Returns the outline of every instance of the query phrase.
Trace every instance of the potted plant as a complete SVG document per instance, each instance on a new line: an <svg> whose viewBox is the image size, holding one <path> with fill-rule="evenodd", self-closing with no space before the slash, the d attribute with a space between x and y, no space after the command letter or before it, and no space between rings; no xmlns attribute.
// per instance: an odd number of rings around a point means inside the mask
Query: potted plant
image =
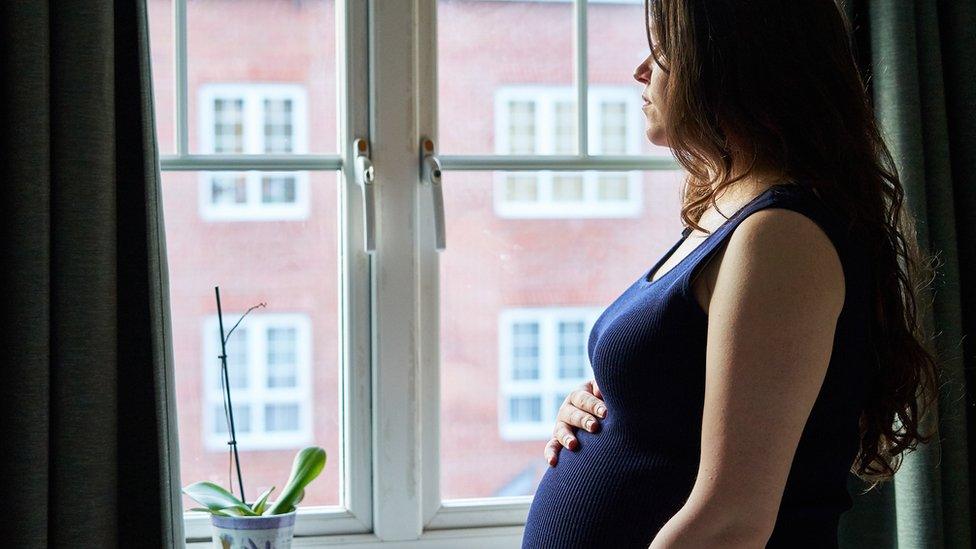
<svg viewBox="0 0 976 549"><path fill-rule="evenodd" d="M197 482L183 488L184 493L205 507L190 509L210 512L213 536L213 547L219 549L243 548L252 549L290 549L296 516L296 505L303 499L305 487L320 474L326 463L326 451L320 447L312 446L297 452L287 484L275 502L269 501L273 486L260 495L254 503L248 504L213 482Z"/></svg>

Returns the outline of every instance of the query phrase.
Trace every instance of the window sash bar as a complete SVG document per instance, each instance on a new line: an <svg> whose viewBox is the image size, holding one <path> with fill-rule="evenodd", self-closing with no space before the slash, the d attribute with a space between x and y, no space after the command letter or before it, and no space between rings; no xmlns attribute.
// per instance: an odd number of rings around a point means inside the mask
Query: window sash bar
<svg viewBox="0 0 976 549"><path fill-rule="evenodd" d="M580 156L588 157L588 74L587 53L588 49L586 0L573 0L574 6L575 21L573 33L573 45L575 56L574 84L577 92L577 129L578 151Z"/></svg>
<svg viewBox="0 0 976 549"><path fill-rule="evenodd" d="M175 103L176 150L178 155L187 155L189 150L188 123L188 94L187 45L187 9L186 0L174 0L174 72L176 92Z"/></svg>
<svg viewBox="0 0 976 549"><path fill-rule="evenodd" d="M162 171L184 171L211 170L216 171L245 170L282 171L315 170L319 171L332 170L340 170L343 166L343 158L338 155L221 155L208 154L198 155L186 154L184 155L162 155L160 162Z"/></svg>
<svg viewBox="0 0 976 549"><path fill-rule="evenodd" d="M679 170L681 166L674 158L630 155L598 155L592 156L568 155L444 155L439 157L443 170L472 171L494 170L517 171L533 171L540 170L563 171L597 170L604 171L650 170Z"/></svg>

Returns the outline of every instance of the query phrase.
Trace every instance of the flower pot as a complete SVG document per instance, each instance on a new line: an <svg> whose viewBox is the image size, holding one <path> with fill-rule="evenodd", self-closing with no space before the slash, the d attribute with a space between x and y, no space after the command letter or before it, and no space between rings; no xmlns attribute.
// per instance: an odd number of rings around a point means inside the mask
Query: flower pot
<svg viewBox="0 0 976 549"><path fill-rule="evenodd" d="M213 545L214 549L290 549L292 540L296 515L296 510L286 514L251 517L245 516L225 517L211 514Z"/></svg>

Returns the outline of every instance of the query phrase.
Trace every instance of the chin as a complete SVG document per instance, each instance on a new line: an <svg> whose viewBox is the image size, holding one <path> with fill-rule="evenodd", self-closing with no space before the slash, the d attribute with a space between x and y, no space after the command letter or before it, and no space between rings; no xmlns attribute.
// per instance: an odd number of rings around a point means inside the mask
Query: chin
<svg viewBox="0 0 976 549"><path fill-rule="evenodd" d="M654 127L650 127L644 132L650 142L655 145L664 147L668 147L668 141L665 132Z"/></svg>

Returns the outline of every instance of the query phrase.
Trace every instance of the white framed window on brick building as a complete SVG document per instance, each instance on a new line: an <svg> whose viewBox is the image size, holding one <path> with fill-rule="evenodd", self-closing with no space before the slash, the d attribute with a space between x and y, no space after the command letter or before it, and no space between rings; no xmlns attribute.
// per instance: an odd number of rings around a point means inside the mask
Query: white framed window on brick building
<svg viewBox="0 0 976 549"><path fill-rule="evenodd" d="M199 88L200 145L203 153L234 155L244 154L281 155L302 154L307 152L306 94L303 85L270 83L210 83ZM199 203L201 218L211 221L284 220L308 218L308 172L288 171L281 172L248 170L241 171L201 172L199 178Z"/></svg>
<svg viewBox="0 0 976 549"><path fill-rule="evenodd" d="M544 440L550 437L558 409L568 394L593 375L587 351L588 337L593 324L600 313L600 308L578 307L548 307L544 308L523 308L502 310L499 319L499 384L498 425L502 438L509 440Z"/></svg>
<svg viewBox="0 0 976 549"><path fill-rule="evenodd" d="M251 313L232 333L227 343L227 364L238 444L240 448L250 450L300 447L312 441L311 378L311 338L309 317L303 314L259 314ZM203 432L206 448L213 450L226 450L228 437L221 384L219 325L216 316L210 316L204 321L203 338L203 414ZM228 320L238 316L225 313L225 329L229 329Z"/></svg>
<svg viewBox="0 0 976 549"><path fill-rule="evenodd" d="M640 214L642 198L641 188L642 176L640 171L542 171L497 171L494 176L494 205L496 214L502 217L525 218L550 217L633 217ZM496 91L494 98L496 153L507 155L576 155L576 92L572 86L503 86ZM639 95L635 95L632 86L609 86L591 85L588 94L589 130L586 136L591 154L614 155L639 155L642 142L643 119Z"/></svg>

